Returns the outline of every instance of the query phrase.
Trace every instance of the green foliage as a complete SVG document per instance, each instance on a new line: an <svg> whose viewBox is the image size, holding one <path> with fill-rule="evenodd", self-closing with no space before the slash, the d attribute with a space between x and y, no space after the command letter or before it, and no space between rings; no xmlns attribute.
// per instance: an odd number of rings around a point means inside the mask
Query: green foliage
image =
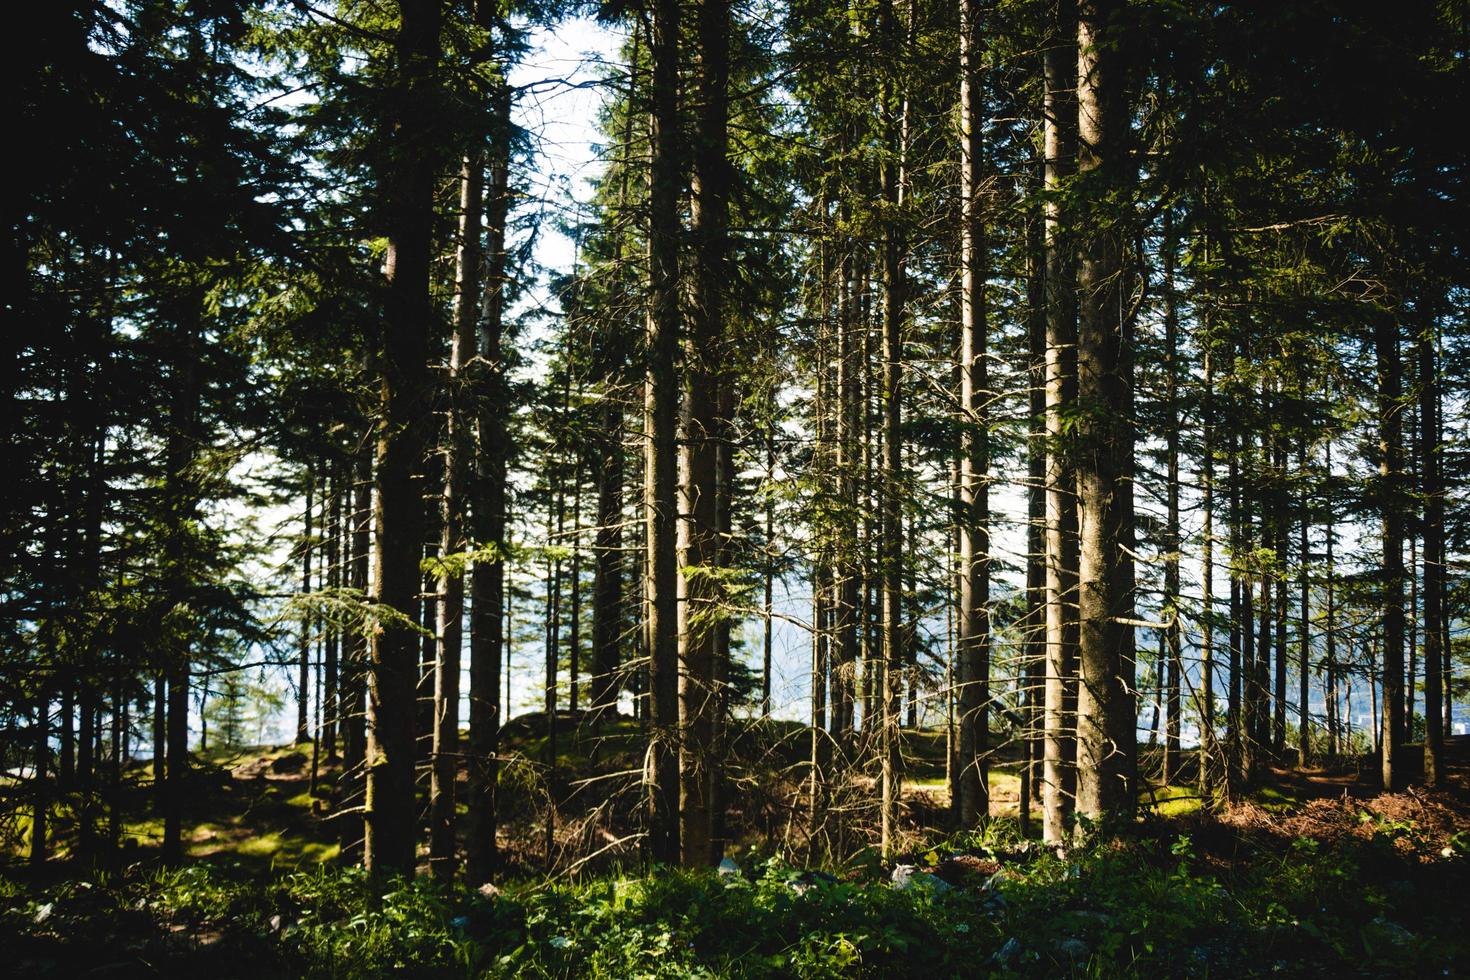
<svg viewBox="0 0 1470 980"><path fill-rule="evenodd" d="M1199 833L1119 840L1096 837L1061 853L1034 847L1003 826L941 844L917 860L923 868L941 870L959 854L999 859L1001 871L948 889L894 890L876 863L853 864L842 878L797 869L775 856L733 875L658 869L643 877L602 878L575 884L526 884L487 894L426 879L377 879L358 869L325 868L256 880L235 864L207 864L150 874L137 867L119 876L32 890L6 880L0 890L0 942L58 966L75 967L107 945L151 963L201 963L218 947L269 976L377 976L406 971L420 977L923 977L963 975L1231 976L1331 974L1390 976L1447 975L1462 972L1470 955L1456 909L1465 867L1462 843L1457 858L1425 854L1410 822L1369 818L1383 825L1374 839L1221 840L1219 825L1201 824ZM90 943L68 946L67 937L83 934Z"/></svg>

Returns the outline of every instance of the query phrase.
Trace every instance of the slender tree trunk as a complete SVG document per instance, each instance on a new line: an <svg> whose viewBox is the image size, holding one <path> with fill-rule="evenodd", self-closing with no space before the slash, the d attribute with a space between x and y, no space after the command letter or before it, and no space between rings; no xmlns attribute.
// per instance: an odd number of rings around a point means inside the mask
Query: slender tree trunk
<svg viewBox="0 0 1470 980"><path fill-rule="evenodd" d="M1303 769L1311 763L1311 718L1309 701L1311 668L1310 589L1310 559L1311 517L1305 485L1299 503L1299 510L1301 521L1299 551L1299 591L1300 595L1299 632L1300 649L1298 699L1299 730L1298 735L1298 762ZM1305 478L1309 461L1305 434L1299 438L1298 455L1298 470Z"/></svg>
<svg viewBox="0 0 1470 980"><path fill-rule="evenodd" d="M1401 395L1402 366L1399 355L1399 323L1389 315L1380 315L1375 325L1375 350L1377 361L1379 452L1379 504L1382 523L1383 698L1381 733L1381 781L1385 790L1400 788L1404 780L1400 756L1403 727L1404 626L1403 585L1403 515L1401 501L1402 412Z"/></svg>
<svg viewBox="0 0 1470 980"><path fill-rule="evenodd" d="M1045 257L1044 226L1039 212L1028 220L1028 383L1029 391L1027 564L1026 587L1027 607L1023 650L1025 699L1024 718L1024 759L1020 790L1020 821L1023 838L1031 833L1031 808L1039 786L1039 767L1042 754L1041 726L1047 644L1046 629L1046 478L1047 466L1046 425L1046 354Z"/></svg>
<svg viewBox="0 0 1470 980"><path fill-rule="evenodd" d="M474 561L471 574L471 635L470 639L466 870L471 885L489 882L497 861L497 827L498 737L502 719L501 674L502 648L509 657L506 572L507 550L506 478L510 449L505 417L508 410L502 341L506 270L506 224L509 204L508 180L511 133L509 127L510 93L503 85L494 89L486 207L485 277L477 335L477 356L471 378L475 394L474 433L476 448L471 507L472 534L477 549L490 552Z"/></svg>
<svg viewBox="0 0 1470 980"><path fill-rule="evenodd" d="M896 847L902 774L900 708L904 655L904 626L902 616L902 562L903 540L901 482L902 473L901 392L903 362L902 327L905 297L905 275L900 228L891 220L883 234L882 388L883 422L883 457L881 479L881 541L879 557L882 583L883 683L879 698L882 713L881 812L881 851L886 859ZM881 167L881 192L890 206L902 205L904 198L904 152L907 123L907 104L900 109L897 83L885 79L882 112L889 155ZM891 42L888 51L898 53L902 50L892 0L884 0L880 7L880 33Z"/></svg>
<svg viewBox="0 0 1470 980"><path fill-rule="evenodd" d="M1127 556L1132 485L1127 469L1132 450L1126 413L1131 399L1124 323L1120 321L1123 266L1121 216L1103 214L1101 208L1092 215L1099 223L1082 249L1079 265L1078 403L1086 408L1079 418L1077 468L1079 547L1079 682L1077 714L1078 764L1077 809L1091 818L1130 813L1134 804L1131 787L1135 719L1132 694L1131 645L1131 564ZM1115 53L1116 5L1108 0L1083 0L1078 6L1078 69L1079 171L1098 193L1118 189L1127 119Z"/></svg>
<svg viewBox="0 0 1470 980"><path fill-rule="evenodd" d="M1335 595L1335 510L1330 494L1324 494L1324 504L1327 509L1325 520L1325 572L1326 582L1325 657L1328 680L1328 697L1332 713L1329 720L1330 750L1334 756L1342 752L1341 733L1341 720L1338 716L1338 681L1336 608ZM1330 484L1332 473L1332 442L1330 438L1326 443L1324 451L1324 478Z"/></svg>
<svg viewBox="0 0 1470 980"><path fill-rule="evenodd" d="M1424 507L1423 534L1423 587L1425 704L1424 779L1426 786L1438 786L1443 777L1444 727L1441 715L1443 691L1440 663L1446 659L1441 643L1445 619L1443 604L1445 569L1445 499L1441 476L1441 447L1439 443L1439 401L1440 379L1432 323L1426 325L1416 341L1419 378L1420 436L1419 447L1421 457L1419 468Z"/></svg>
<svg viewBox="0 0 1470 980"><path fill-rule="evenodd" d="M582 461L579 457L575 469L573 490L570 568L567 589L570 599L570 611L568 622L568 707L575 717L579 709L579 687L581 672L581 567L582 554L580 541L582 526Z"/></svg>
<svg viewBox="0 0 1470 980"><path fill-rule="evenodd" d="M645 397L645 506L647 515L646 630L649 659L651 766L650 795L650 853L656 861L671 862L679 858L678 643L676 523L677 518L675 441L679 395L675 358L680 333L679 282L679 118L677 97L680 20L679 0L655 0L652 13L652 91L649 258L649 303Z"/></svg>
<svg viewBox="0 0 1470 980"><path fill-rule="evenodd" d="M1076 20L1074 0L1058 0L1056 18L1044 58L1044 188L1046 335L1045 396L1048 457L1046 479L1046 649L1042 792L1044 840L1055 843L1068 836L1075 802L1076 759L1075 736L1077 649L1077 516L1072 438L1069 429L1077 398L1077 304L1075 263L1060 192L1074 170L1077 114L1075 102Z"/></svg>
<svg viewBox="0 0 1470 980"><path fill-rule="evenodd" d="M303 607L299 628L296 745L304 744L311 739L309 711L310 699L310 655L312 624L312 617L307 607ZM305 508L303 514L303 532L301 550L301 590L304 597L311 593L312 558L314 553L313 540L313 513L315 481L315 468L308 466L305 477Z"/></svg>
<svg viewBox="0 0 1470 980"><path fill-rule="evenodd" d="M1242 625L1250 619L1248 604L1250 585L1238 563L1245 547L1245 538L1242 528L1244 520L1241 504L1238 434L1231 428L1228 435L1227 466L1229 525L1230 586L1229 613L1229 679L1227 695L1227 744L1225 766L1225 791L1228 798L1232 799L1239 785L1244 749L1241 729L1243 718L1242 696L1243 692L1244 639L1249 630Z"/></svg>
<svg viewBox="0 0 1470 980"><path fill-rule="evenodd" d="M170 430L165 449L167 472L164 491L169 503L170 522L164 544L165 592L168 597L181 603L194 584L187 579L188 525L195 519L199 503L197 484L190 471L198 448L201 389L199 370L203 295L190 287L180 302L181 318L176 332L179 346L170 414ZM162 854L166 863L178 863L183 857L182 828L189 768L188 739L189 684L192 650L187 639L182 647L171 651L166 671L167 711L164 729L166 749L166 777L163 794L164 828ZM88 752L88 784L90 776L96 710L90 685L83 685L82 717L85 724L83 742ZM83 823L90 825L89 813Z"/></svg>
<svg viewBox="0 0 1470 980"><path fill-rule="evenodd" d="M365 833L363 810L365 803L366 726L366 673L369 660L367 622L355 624L343 664L342 707L344 752L337 796L339 812L336 818L341 852L345 860L355 861L361 858ZM356 452L353 467L351 509L351 532L347 542L352 556L349 571L351 588L365 599L369 594L369 578L372 547L372 447L365 443Z"/></svg>
<svg viewBox="0 0 1470 980"><path fill-rule="evenodd" d="M773 643L773 592L775 573L774 516L775 432L775 393L769 402L772 417L768 422L765 435L766 449L766 490L764 502L764 543L763 584L761 706L761 718L770 718L772 706L772 692L771 687Z"/></svg>
<svg viewBox="0 0 1470 980"><path fill-rule="evenodd" d="M424 502L413 478L423 459L431 398L427 374L427 326L434 316L429 292L436 145L433 122L439 105L435 82L439 57L440 0L400 0L401 21L395 40L398 64L390 110L395 150L383 183L387 200L388 248L385 266L388 283L382 351L376 453L375 541L372 559L374 601L402 615L412 609L420 586L419 562L424 544ZM416 864L415 709L419 651L418 635L399 620L380 621L372 639L368 728L364 864L369 870L412 874Z"/></svg>
<svg viewBox="0 0 1470 980"><path fill-rule="evenodd" d="M1166 441L1167 472L1163 616L1166 653L1165 699L1167 712L1162 771L1163 782L1167 784L1173 780L1180 753L1181 731L1181 677L1182 673L1180 603L1180 503L1179 458L1180 426L1178 395L1178 321L1175 286L1175 241L1172 212L1166 210L1164 220L1163 268L1164 290Z"/></svg>
<svg viewBox="0 0 1470 980"><path fill-rule="evenodd" d="M320 733L324 746L327 763L335 763L338 758L338 729L340 722L340 656L342 635L339 626L328 626L325 639L323 727ZM343 511L346 492L343 484L345 471L339 462L334 468L331 481L329 523L326 534L327 587L335 592L341 589L343 582L341 563L344 532Z"/></svg>
<svg viewBox="0 0 1470 980"><path fill-rule="evenodd" d="M1201 724L1201 740L1199 754L1199 782L1201 795L1212 801L1219 794L1219 753L1215 727L1214 656L1215 649L1214 596L1214 509L1215 503L1214 446L1215 430L1213 344L1212 320L1207 311L1203 319L1201 335L1204 382L1201 410L1202 445L1201 458L1201 507L1202 513L1201 550L1201 673L1197 706Z"/></svg>
<svg viewBox="0 0 1470 980"><path fill-rule="evenodd" d="M960 518L958 648L959 678L959 826L971 828L989 816L989 795L987 779L990 627L988 604L989 595L988 398L986 295L987 262L984 220L982 45L981 38L982 5L978 0L960 0L960 287L961 301L960 388Z"/></svg>
<svg viewBox="0 0 1470 980"><path fill-rule="evenodd" d="M851 269L850 243L843 241L843 254L837 263L837 363L833 397L835 405L835 445L834 460L838 514L855 515L858 508L856 478L859 454L858 450L856 328L850 283ZM854 677L858 653L858 593L860 581L860 556L854 553L854 542L840 534L833 542L835 582L833 592L833 683L832 724L833 740L845 757L851 752L854 728Z"/></svg>
<svg viewBox="0 0 1470 980"><path fill-rule="evenodd" d="M726 154L729 12L728 0L702 0L698 8L697 33L699 92L691 187L691 226L696 250L690 333L686 347L684 397L686 424L682 453L685 548L682 557L687 598L679 683L681 742L680 825L681 864L696 868L710 863L713 832L712 791L720 761L714 757L715 715L719 701L714 678L721 597L718 491L718 449L721 432L719 388L723 372L724 298L727 274L729 181Z"/></svg>
<svg viewBox="0 0 1470 980"><path fill-rule="evenodd" d="M543 760L546 766L548 803L544 827L544 870L549 874L554 868L554 854L558 785L558 674L560 647L562 570L561 557L547 559L546 611L545 616L543 708L546 725L546 737ZM556 480L556 487L551 496L548 518L548 538L559 543L563 538L565 515L564 481ZM567 404L564 393L563 425L566 425Z"/></svg>
<svg viewBox="0 0 1470 980"><path fill-rule="evenodd" d="M464 366L476 348L483 263L484 155L477 149L464 156L461 166L454 316L446 374L447 414L443 448L443 485L440 500L440 559L444 564L437 583L439 593L434 680L430 806L430 868L438 878L452 878L456 867L456 782L459 758L459 714L464 594L464 564L454 556L466 551L462 519L467 487L470 426L466 411Z"/></svg>
<svg viewBox="0 0 1470 980"><path fill-rule="evenodd" d="M44 864L48 856L48 821L51 794L48 782L48 765L50 753L50 702L49 693L43 686L33 710L32 730L33 744L33 769L31 779L31 825L28 860L33 867Z"/></svg>

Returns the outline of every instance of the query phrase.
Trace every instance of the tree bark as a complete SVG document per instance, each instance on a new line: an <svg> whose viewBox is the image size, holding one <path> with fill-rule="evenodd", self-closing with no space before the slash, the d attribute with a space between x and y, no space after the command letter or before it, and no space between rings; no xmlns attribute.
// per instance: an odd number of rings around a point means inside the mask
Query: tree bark
<svg viewBox="0 0 1470 980"><path fill-rule="evenodd" d="M1078 764L1077 809L1092 819L1132 813L1132 779L1135 717L1132 693L1131 626L1131 562L1127 556L1132 489L1130 424L1127 415L1131 399L1125 324L1122 319L1123 231L1121 215L1104 213L1105 203L1093 210L1094 229L1081 249L1079 268L1078 387L1079 417L1077 467L1079 546L1079 682L1077 714ZM1105 0L1083 0L1078 6L1078 91L1079 172L1101 203L1108 192L1121 189L1127 119L1116 55L1116 4Z"/></svg>
<svg viewBox="0 0 1470 980"><path fill-rule="evenodd" d="M1379 507L1382 525L1383 698L1380 744L1381 780L1385 791L1401 788L1404 778L1400 757L1402 741L1404 698L1403 686L1404 668L1403 545L1402 476L1402 407L1401 400L1402 366L1399 356L1399 327L1392 315L1380 314L1375 323L1374 341L1377 365L1379 452Z"/></svg>
<svg viewBox="0 0 1470 980"><path fill-rule="evenodd" d="M678 51L681 9L678 0L655 0L652 19L651 159L649 201L649 302L646 351L645 412L646 607L645 624L649 662L649 712L652 764L649 786L651 854L656 861L673 862L679 858L678 641L676 524L677 518L675 442L679 393L675 364L680 332L679 283L679 174Z"/></svg>
<svg viewBox="0 0 1470 980"><path fill-rule="evenodd" d="M971 828L989 816L989 793L987 780L990 628L989 617L989 436L986 285L987 263L984 218L982 43L982 7L979 0L960 0L960 263L961 339L959 355L961 429L958 654L959 826Z"/></svg>
<svg viewBox="0 0 1470 980"><path fill-rule="evenodd" d="M420 588L419 564L423 548L424 507L414 476L422 461L430 403L427 373L427 328L434 316L429 290L434 185L437 148L432 120L438 111L435 79L439 60L440 0L400 0L401 21L395 39L397 69L390 106L393 148L382 184L387 203L388 248L385 266L388 285L381 357L375 472L376 489L373 564L374 601L393 612L407 615ZM379 622L371 643L364 862L369 871L413 874L416 861L416 811L414 787L415 706L419 651L418 635L403 622L393 617Z"/></svg>
<svg viewBox="0 0 1470 980"><path fill-rule="evenodd" d="M1443 604L1445 571L1445 499L1441 473L1441 447L1439 443L1439 401L1440 379L1434 341L1434 326L1429 322L1416 339L1419 378L1420 436L1419 447L1421 455L1419 468L1423 501L1423 589L1425 704L1424 781L1427 786L1438 786L1443 777L1444 732L1442 712L1443 687L1440 664L1445 658L1442 641L1445 618Z"/></svg>
<svg viewBox="0 0 1470 980"><path fill-rule="evenodd" d="M475 395L474 435L476 450L471 507L472 534L477 548L492 552L474 561L471 574L471 613L466 865L468 881L475 886L490 881L497 859L497 830L498 734L502 722L501 669L503 648L508 659L506 604L507 517L506 478L510 449L505 417L508 410L502 344L506 270L506 225L509 207L510 93L505 86L494 89L486 209L485 276L477 335L477 355L472 378Z"/></svg>
<svg viewBox="0 0 1470 980"><path fill-rule="evenodd" d="M456 781L459 757L459 715L464 579L463 565L453 556L466 551L462 517L466 494L469 425L465 410L465 364L476 346L483 262L484 174L483 154L477 148L463 157L459 178L460 190L453 324L446 372L447 416L442 452L443 480L440 502L440 558L445 564L437 580L439 594L434 679L430 805L430 868L438 878L452 878L456 867Z"/></svg>
<svg viewBox="0 0 1470 980"><path fill-rule="evenodd" d="M303 607L299 628L296 745L304 744L311 740L309 711L310 697L310 650L312 626L312 617L307 607ZM305 477L305 505L303 515L303 532L301 550L301 590L304 597L310 594L313 547L313 512L315 481L315 469L308 466Z"/></svg>
<svg viewBox="0 0 1470 980"><path fill-rule="evenodd" d="M1044 840L1058 842L1068 834L1075 801L1076 757L1075 740L1077 624L1077 516L1072 436L1068 430L1068 415L1075 409L1077 396L1077 313L1076 272L1066 214L1059 195L1075 164L1077 112L1075 103L1076 17L1074 0L1058 0L1044 61L1044 217L1046 328L1045 403L1048 456L1046 478L1046 649L1042 792Z"/></svg>

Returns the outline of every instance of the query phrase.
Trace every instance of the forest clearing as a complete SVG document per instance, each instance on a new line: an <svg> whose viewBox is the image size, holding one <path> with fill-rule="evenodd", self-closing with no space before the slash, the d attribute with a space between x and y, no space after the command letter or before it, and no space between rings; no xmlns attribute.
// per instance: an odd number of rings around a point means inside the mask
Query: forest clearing
<svg viewBox="0 0 1470 980"><path fill-rule="evenodd" d="M1072 0L80 0L27 6L15 56L16 158L0 310L0 948L23 976L1031 976L1470 975L1470 324L1470 151L1456 119L1470 101L1470 1Z"/></svg>

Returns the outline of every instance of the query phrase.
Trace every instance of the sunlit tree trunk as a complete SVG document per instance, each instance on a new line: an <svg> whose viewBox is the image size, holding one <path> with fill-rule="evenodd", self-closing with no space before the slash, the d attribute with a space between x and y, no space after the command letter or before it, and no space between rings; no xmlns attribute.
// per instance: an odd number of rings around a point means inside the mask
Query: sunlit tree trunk
<svg viewBox="0 0 1470 980"><path fill-rule="evenodd" d="M981 6L980 0L960 0L960 260L961 338L959 354L961 432L960 475L958 661L959 822L962 827L972 827L990 815L987 777L990 627L989 618L989 472L987 334L985 285L987 272L984 214L983 132L984 104L982 85Z"/></svg>
<svg viewBox="0 0 1470 980"><path fill-rule="evenodd" d="M1374 341L1377 364L1379 459L1379 509L1382 525L1383 695L1380 742L1382 786L1387 790L1399 788L1404 780L1400 756L1403 732L1404 693L1403 688L1404 666L1403 542L1402 479L1402 365L1399 355L1399 326L1391 315L1379 314L1375 323Z"/></svg>
<svg viewBox="0 0 1470 980"><path fill-rule="evenodd" d="M1077 804L1078 812L1094 818L1131 812L1135 725L1132 674L1132 565L1126 549L1131 540L1131 433L1127 413L1132 400L1126 325L1122 318L1123 218L1100 207L1091 214L1100 223L1090 231L1080 251L1078 350L1079 451L1077 455L1078 528L1079 679L1077 714L1078 765ZM1107 0L1083 0L1078 7L1078 92L1079 173L1098 195L1118 189L1128 121L1116 53L1117 5Z"/></svg>
<svg viewBox="0 0 1470 980"><path fill-rule="evenodd" d="M1442 779L1444 740L1442 709L1443 688L1440 664L1444 659L1442 636L1445 619L1443 605L1445 570L1445 498L1441 475L1441 447L1439 443L1439 404L1440 378L1434 342L1433 323L1424 326L1416 341L1418 364L1421 437L1419 442L1421 490L1424 502L1423 539L1423 585L1425 704L1424 778L1426 785L1437 786Z"/></svg>
<svg viewBox="0 0 1470 980"><path fill-rule="evenodd" d="M1077 622L1077 512L1069 413L1076 409L1077 299L1072 244L1059 192L1074 168L1076 149L1076 20L1074 0L1057 0L1055 20L1044 58L1044 185L1048 196L1044 201L1046 334L1045 399L1048 455L1046 482L1046 645L1042 793L1044 839L1058 842L1068 834L1075 801L1076 758L1075 741Z"/></svg>

